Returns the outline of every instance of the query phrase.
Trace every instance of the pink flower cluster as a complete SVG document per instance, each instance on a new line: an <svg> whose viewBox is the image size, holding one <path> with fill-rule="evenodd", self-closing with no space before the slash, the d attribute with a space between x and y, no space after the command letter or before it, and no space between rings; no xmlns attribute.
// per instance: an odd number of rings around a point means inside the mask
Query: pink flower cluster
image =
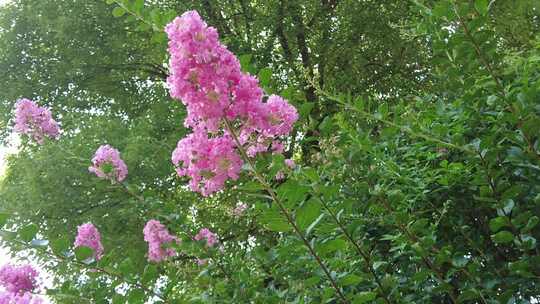
<svg viewBox="0 0 540 304"><path fill-rule="evenodd" d="M144 235L144 239L149 245L148 256L148 260L152 262L159 262L176 255L176 251L172 248L164 248L163 245L165 244L174 242L179 243L180 241L176 236L170 235L166 227L157 220L148 221L143 230Z"/></svg>
<svg viewBox="0 0 540 304"><path fill-rule="evenodd" d="M211 247L218 243L218 239L217 234L216 234L212 232L207 228L202 228L199 232L194 238L194 240L198 241L202 240L206 240L206 246L210 248Z"/></svg>
<svg viewBox="0 0 540 304"><path fill-rule="evenodd" d="M242 71L238 59L219 41L216 29L208 26L200 17L196 11L188 11L167 25L166 29L169 39L170 67L171 73L167 80L171 96L182 101L186 105L188 114L184 122L186 126L194 129L194 133L179 141L177 148L172 152L172 160L180 176L188 176L192 179L190 185L192 189L206 196L223 188L226 179L237 179L243 162L238 154L237 147L229 130L222 128L225 122L236 129L233 131L239 135L239 140L251 158L259 153L271 150L281 153L284 147L280 137L288 135L298 117L297 110L281 97L273 95L268 98L267 102L263 102L263 91L260 87L256 78Z"/></svg>
<svg viewBox="0 0 540 304"><path fill-rule="evenodd" d="M94 256L95 260L99 260L102 258L104 250L101 241L100 233L94 225L90 223L88 223L78 226L78 233L75 240L74 246L79 247L83 246L91 248L94 252Z"/></svg>
<svg viewBox="0 0 540 304"><path fill-rule="evenodd" d="M45 138L57 139L60 132L58 124L52 117L51 113L48 109L39 106L34 102L28 99L23 98L16 103L15 116L15 125L14 130L19 133L30 135L38 144L43 144Z"/></svg>
<svg viewBox="0 0 540 304"><path fill-rule="evenodd" d="M34 290L37 284L37 280L38 272L30 265L17 266L9 264L6 264L0 268L0 285L4 286L8 292L15 293L25 292Z"/></svg>
<svg viewBox="0 0 540 304"><path fill-rule="evenodd" d="M285 161L284 161L287 167L289 167L291 170L295 168L296 166L295 162L293 161L295 160L289 159L285 159Z"/></svg>
<svg viewBox="0 0 540 304"><path fill-rule="evenodd" d="M97 150L92 160L93 165L89 167L89 171L96 174L99 177L108 179L114 182L122 182L126 178L128 171L127 165L125 163L120 157L120 154L118 150L108 145L101 145Z"/></svg>
<svg viewBox="0 0 540 304"><path fill-rule="evenodd" d="M179 176L191 176L190 186L193 191L199 192L206 196L221 189L228 178L235 180L239 177L239 173L242 165L242 161L235 150L233 140L229 137L208 138L207 134L202 132L197 132L189 135L178 142L177 146L172 155L172 163L177 166L176 170Z"/></svg>
<svg viewBox="0 0 540 304"><path fill-rule="evenodd" d="M30 265L17 266L9 264L5 264L0 269L0 285L4 287L6 291L0 291L0 304L39 304L43 302L41 298L34 296L31 292L37 288L37 282L38 272Z"/></svg>
<svg viewBox="0 0 540 304"><path fill-rule="evenodd" d="M248 209L248 205L244 203L240 202L241 203L238 203L236 207L232 210L233 215L238 217L242 216L245 211L246 210Z"/></svg>

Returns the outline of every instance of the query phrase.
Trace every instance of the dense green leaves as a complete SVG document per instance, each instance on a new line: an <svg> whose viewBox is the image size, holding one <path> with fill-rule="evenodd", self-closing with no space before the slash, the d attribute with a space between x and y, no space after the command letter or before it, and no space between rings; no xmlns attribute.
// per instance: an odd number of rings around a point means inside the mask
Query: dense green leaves
<svg viewBox="0 0 540 304"><path fill-rule="evenodd" d="M540 260L538 253L540 198L540 50L538 41L540 9L536 1L279 1L231 1L123 0L89 1L75 0L14 1L0 9L0 42L1 126L10 126L13 103L24 95L49 106L64 129L61 139L36 146L23 137L17 154L10 156L0 187L0 221L2 245L31 257L55 275L49 294L56 303L245 303L339 303L338 289L352 303L525 303L537 301ZM239 179L212 197L202 197L190 192L185 179L176 177L169 157L178 140L191 130L183 128L184 104L169 97L165 84L169 71L164 26L176 16L193 8L210 24L218 30L221 39L238 57L243 70L257 76L266 93L279 93L296 106L301 117L283 152L253 159L265 185L246 164ZM107 142L119 149L130 170L125 185L110 184L88 173L89 160L98 146ZM164 263L148 263L142 229L148 219L159 219L180 241L169 245L180 253ZM90 248L72 246L78 224L92 222L101 230L106 256L95 262ZM204 226L219 235L219 245L211 249L192 238ZM284 165L288 157L298 165L293 170ZM9 140L9 128L2 128L2 140ZM249 207L241 213L235 209L242 203ZM338 288L331 285L325 267Z"/></svg>

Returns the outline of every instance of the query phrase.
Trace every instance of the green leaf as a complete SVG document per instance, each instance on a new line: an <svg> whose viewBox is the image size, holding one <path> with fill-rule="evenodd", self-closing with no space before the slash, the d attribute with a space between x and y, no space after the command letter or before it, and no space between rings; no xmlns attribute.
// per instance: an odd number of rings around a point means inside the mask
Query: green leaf
<svg viewBox="0 0 540 304"><path fill-rule="evenodd" d="M528 221L524 228L522 228L522 232L527 232L534 228L539 222L540 220L538 216L532 216Z"/></svg>
<svg viewBox="0 0 540 304"><path fill-rule="evenodd" d="M266 222L266 226L268 230L276 232L287 232L291 230L291 228L288 223L284 220L280 219L274 219L274 220Z"/></svg>
<svg viewBox="0 0 540 304"><path fill-rule="evenodd" d="M286 232L291 230L291 226L288 222L280 212L274 209L268 209L263 213L261 217L261 221L266 228L271 231L280 232Z"/></svg>
<svg viewBox="0 0 540 304"><path fill-rule="evenodd" d="M508 263L508 268L511 272L521 276L531 278L535 276L530 272L532 268L528 260L520 260L518 261Z"/></svg>
<svg viewBox="0 0 540 304"><path fill-rule="evenodd" d="M309 287L313 286L317 284L321 281L320 277L316 276L313 276L304 281L304 285L305 287Z"/></svg>
<svg viewBox="0 0 540 304"><path fill-rule="evenodd" d="M359 283L364 280L359 276L354 274L349 274L340 279L340 281L341 285L345 286L354 285Z"/></svg>
<svg viewBox="0 0 540 304"><path fill-rule="evenodd" d="M320 222L323 218L325 214L323 212L307 229L306 232L306 236L308 236L312 231Z"/></svg>
<svg viewBox="0 0 540 304"><path fill-rule="evenodd" d="M240 66L241 64L241 69L244 71L249 71L250 67L250 63L252 58L252 55L250 54L239 55Z"/></svg>
<svg viewBox="0 0 540 304"><path fill-rule="evenodd" d="M67 251L69 250L70 244L70 243L67 238L60 238L56 239L53 239L50 244L51 244L51 247L54 253L62 255Z"/></svg>
<svg viewBox="0 0 540 304"><path fill-rule="evenodd" d="M285 165L284 161L285 159L283 155L281 154L276 154L272 156L272 163L270 167L269 173L269 176L275 176L279 171L283 169Z"/></svg>
<svg viewBox="0 0 540 304"><path fill-rule="evenodd" d="M281 200L288 202L288 207L294 206L303 201L305 196L311 189L310 187L300 184L297 180L290 179L278 187L277 191L278 195Z"/></svg>
<svg viewBox="0 0 540 304"><path fill-rule="evenodd" d="M513 200L511 199L509 199L505 201L505 205L503 209L505 215L510 213L513 209L515 206L515 204Z"/></svg>
<svg viewBox="0 0 540 304"><path fill-rule="evenodd" d="M333 117L331 116L326 116L320 124L319 126L319 130L320 130L322 135L325 136L327 136L331 134L335 130L335 126L333 121Z"/></svg>
<svg viewBox="0 0 540 304"><path fill-rule="evenodd" d="M302 205L296 212L296 222L300 229L304 230L306 228L320 215L321 208L321 204L315 200L309 200Z"/></svg>
<svg viewBox="0 0 540 304"><path fill-rule="evenodd" d="M451 6L449 2L445 1L441 1L435 5L432 11L434 16L438 18L444 17L448 17L450 14L451 10Z"/></svg>
<svg viewBox="0 0 540 304"><path fill-rule="evenodd" d="M320 180L320 178L316 169L307 167L309 168L307 168L303 169L302 172L310 181L315 182L319 182Z"/></svg>
<svg viewBox="0 0 540 304"><path fill-rule="evenodd" d="M9 217L9 214L7 213L0 213L0 228L1 228L6 224Z"/></svg>
<svg viewBox="0 0 540 304"><path fill-rule="evenodd" d="M381 267L381 266L386 265L389 263L385 261L377 261L373 263L373 269L376 270Z"/></svg>
<svg viewBox="0 0 540 304"><path fill-rule="evenodd" d="M485 16L487 14L488 10L488 4L489 6L488 0L475 0L475 2L474 4L476 9L480 14Z"/></svg>
<svg viewBox="0 0 540 304"><path fill-rule="evenodd" d="M458 298L459 303L460 303L476 299L480 296L477 290L475 289L467 289L469 290L464 290L460 296Z"/></svg>
<svg viewBox="0 0 540 304"><path fill-rule="evenodd" d="M19 237L23 240L27 242L29 242L34 238L38 231L38 226L34 224L30 224L30 225L25 226L19 230L18 231Z"/></svg>
<svg viewBox="0 0 540 304"><path fill-rule="evenodd" d="M265 188L257 181L250 181L240 186L238 186L238 189L243 191L254 192L263 190Z"/></svg>
<svg viewBox="0 0 540 304"><path fill-rule="evenodd" d="M268 87L270 84L272 74L272 70L268 68L264 68L260 70L258 74L258 78L262 87Z"/></svg>
<svg viewBox="0 0 540 304"><path fill-rule="evenodd" d="M152 36L152 37L151 41L156 44L161 44L167 41L167 37L166 33L162 32L155 32Z"/></svg>
<svg viewBox="0 0 540 304"><path fill-rule="evenodd" d="M87 261L92 258L94 253L93 249L85 246L80 246L75 248L75 255L77 260L82 261Z"/></svg>
<svg viewBox="0 0 540 304"><path fill-rule="evenodd" d="M144 7L144 0L136 0L133 6L134 11L138 13L139 14L141 14L142 10Z"/></svg>
<svg viewBox="0 0 540 304"><path fill-rule="evenodd" d="M412 280L417 283L420 283L424 281L429 277L430 273L430 272L426 270L422 270L422 271L417 272L412 276Z"/></svg>
<svg viewBox="0 0 540 304"><path fill-rule="evenodd" d="M125 297L122 295L118 294L114 294L112 298L112 303L115 304L123 304L127 303Z"/></svg>
<svg viewBox="0 0 540 304"><path fill-rule="evenodd" d="M536 248L536 239L533 237L529 235L521 235L520 239L521 243L521 246L527 250L532 250Z"/></svg>
<svg viewBox="0 0 540 304"><path fill-rule="evenodd" d="M143 290L139 289L134 289L130 291L128 297L128 303L132 303L136 304L140 303L144 303L145 294Z"/></svg>
<svg viewBox="0 0 540 304"><path fill-rule="evenodd" d="M129 257L127 257L121 262L118 268L122 274L127 275L129 275L135 273L135 266L132 261Z"/></svg>
<svg viewBox="0 0 540 304"><path fill-rule="evenodd" d="M115 17L119 17L123 16L126 12L122 7L115 7L112 12L112 15Z"/></svg>
<svg viewBox="0 0 540 304"><path fill-rule="evenodd" d="M491 236L493 241L496 243L501 244L507 243L511 242L514 238L514 236L511 232L507 231L501 231Z"/></svg>
<svg viewBox="0 0 540 304"><path fill-rule="evenodd" d="M502 227L506 227L510 226L510 220L505 216L500 216L490 220L489 225L490 229L492 232L496 232L500 230Z"/></svg>
<svg viewBox="0 0 540 304"><path fill-rule="evenodd" d="M142 282L146 284L147 283L152 281L156 279L159 275L156 265L150 264L149 264L145 267L144 272L142 278Z"/></svg>
<svg viewBox="0 0 540 304"><path fill-rule="evenodd" d="M347 247L347 242L344 240L340 239L336 239L323 243L321 243L319 247L319 251L324 255L338 250L345 250Z"/></svg>
<svg viewBox="0 0 540 304"><path fill-rule="evenodd" d="M373 292L361 292L355 296L353 302L353 304L360 304L375 300L377 295Z"/></svg>
<svg viewBox="0 0 540 304"><path fill-rule="evenodd" d="M300 117L305 118L307 118L314 107L315 105L315 103L311 102L305 102L300 105L299 110Z"/></svg>

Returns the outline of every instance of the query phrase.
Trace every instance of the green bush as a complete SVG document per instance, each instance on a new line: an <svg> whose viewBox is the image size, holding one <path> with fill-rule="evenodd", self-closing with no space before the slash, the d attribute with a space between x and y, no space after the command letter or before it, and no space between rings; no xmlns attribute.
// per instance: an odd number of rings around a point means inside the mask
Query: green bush
<svg viewBox="0 0 540 304"><path fill-rule="evenodd" d="M338 303L536 303L540 296L540 258L537 240L540 230L540 9L536 1L269 1L262 3L241 0L227 4L216 1L113 1L90 3L75 0L31 2L19 0L0 8L0 69L10 72L0 77L4 126L8 125L14 100L24 94L45 100L61 115L65 134L59 142L37 147L23 140L18 154L11 156L0 189L0 220L3 243L15 252L25 251L54 274L54 283L47 293L58 303ZM169 158L177 140L188 132L182 126L185 108L171 99L162 85L166 76L166 40L161 29L170 19L188 9L196 9L219 31L223 42L240 57L243 69L257 75L266 91L280 94L295 104L301 116L284 155L298 164L281 182L271 178L284 167L281 156L259 157L254 167L264 175L271 190L260 184L248 167L240 179L212 197L202 198L186 189L186 181L176 178ZM178 258L159 264L146 263L142 227L149 218L158 218L183 239ZM126 188L100 181L86 171L94 149L105 141L121 149L131 173ZM101 229L106 252L105 259L88 264L76 258L70 247L78 225L89 220ZM209 227L221 237L222 249L203 254L214 262L199 267L193 260L203 253L188 236L202 227ZM251 206L245 215L237 218L230 213L239 201Z"/></svg>

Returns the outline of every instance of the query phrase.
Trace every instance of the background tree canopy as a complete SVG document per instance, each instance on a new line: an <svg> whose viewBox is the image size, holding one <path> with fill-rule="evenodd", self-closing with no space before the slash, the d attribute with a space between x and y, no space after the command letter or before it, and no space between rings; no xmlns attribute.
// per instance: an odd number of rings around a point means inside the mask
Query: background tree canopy
<svg viewBox="0 0 540 304"><path fill-rule="evenodd" d="M58 141L39 146L24 138L18 153L9 158L7 171L0 184L0 222L3 244L14 252L25 251L40 260L54 275L54 287L46 292L58 303L339 303L344 301L285 219L248 171L224 190L206 199L188 189L186 179L177 177L169 158L178 140L190 131L183 126L185 106L170 97L165 82L169 72L165 25L187 10L197 10L208 24L217 28L222 42L239 57L243 70L257 76L266 93L278 93L297 107L300 116L284 154L299 166L282 181L271 181L305 237L328 268L349 303L536 303L540 298L540 258L537 240L540 236L540 10L538 1L439 0L435 1L355 0L188 1L170 0L14 0L0 8L0 136L5 143L11 131L14 104L19 98L28 97L50 108L64 132ZM147 220L157 218L182 239L206 226L219 235L223 250L209 253L213 263L197 266L194 248L178 248L185 253L163 264L148 263L142 230ZM87 171L94 151L106 142L119 149L130 170L124 186L98 179ZM105 272L85 270L86 265L73 257L72 244L79 224L93 222L102 234L106 257L94 265ZM274 175L279 157L258 158L257 167ZM250 207L241 218L231 213L239 201Z"/></svg>

